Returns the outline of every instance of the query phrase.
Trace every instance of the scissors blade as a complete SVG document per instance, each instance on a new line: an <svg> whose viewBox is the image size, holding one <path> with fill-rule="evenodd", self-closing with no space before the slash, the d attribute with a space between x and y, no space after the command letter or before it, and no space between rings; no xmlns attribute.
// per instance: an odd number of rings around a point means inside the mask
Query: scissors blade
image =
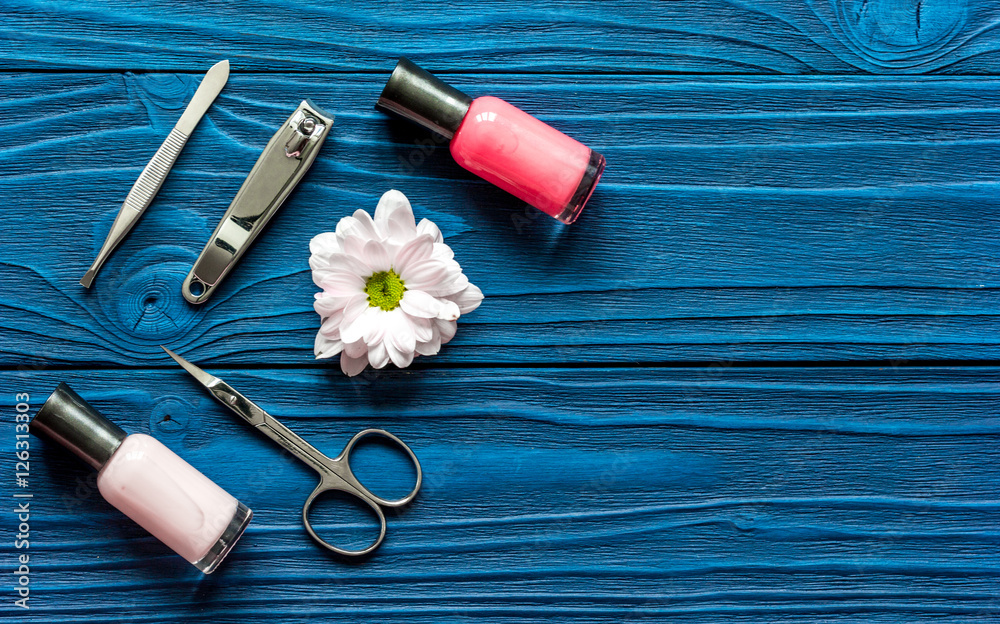
<svg viewBox="0 0 1000 624"><path fill-rule="evenodd" d="M228 59L214 65L207 73L181 117L142 172L125 199L100 251L90 267L80 281L81 285L89 289L97 273L115 249L132 229L158 192L195 127L228 80L229 72Z"/></svg>
<svg viewBox="0 0 1000 624"><path fill-rule="evenodd" d="M159 346L192 376L218 400L255 427L264 424L267 416L265 411L233 388L229 384L199 368L164 346Z"/></svg>
<svg viewBox="0 0 1000 624"><path fill-rule="evenodd" d="M161 345L162 349L169 355L210 392L215 398L271 439L322 474L330 474L345 479L337 473L334 461L307 442L257 405L220 379L206 372L165 347Z"/></svg>

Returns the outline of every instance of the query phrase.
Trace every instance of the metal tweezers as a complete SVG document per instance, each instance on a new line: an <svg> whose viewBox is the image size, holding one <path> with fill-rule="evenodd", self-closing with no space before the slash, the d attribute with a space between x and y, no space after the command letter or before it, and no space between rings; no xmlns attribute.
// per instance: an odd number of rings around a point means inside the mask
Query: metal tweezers
<svg viewBox="0 0 1000 624"><path fill-rule="evenodd" d="M159 190L191 134L207 110L228 80L229 72L229 60L223 60L215 65L208 71L181 117L150 161L146 166L128 194L96 259L80 281L84 287L89 288L99 270L114 250L134 226Z"/></svg>

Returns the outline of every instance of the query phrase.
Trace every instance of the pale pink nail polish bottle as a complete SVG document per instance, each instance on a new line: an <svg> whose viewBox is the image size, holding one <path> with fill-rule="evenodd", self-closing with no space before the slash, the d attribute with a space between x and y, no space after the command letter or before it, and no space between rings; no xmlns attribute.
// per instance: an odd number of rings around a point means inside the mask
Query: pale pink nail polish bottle
<svg viewBox="0 0 1000 624"><path fill-rule="evenodd" d="M441 81L405 58L401 58L377 102L376 109L393 113L420 124L451 140L450 152L461 166L568 225L576 220L597 184L605 166L604 156L499 98L487 96L474 99Z"/></svg>
<svg viewBox="0 0 1000 624"><path fill-rule="evenodd" d="M253 512L153 437L142 434L128 434L97 411L62 382L32 420L29 427L31 432L58 442L99 471L97 482L99 491L106 500L204 573L210 574L228 554L249 523Z"/></svg>

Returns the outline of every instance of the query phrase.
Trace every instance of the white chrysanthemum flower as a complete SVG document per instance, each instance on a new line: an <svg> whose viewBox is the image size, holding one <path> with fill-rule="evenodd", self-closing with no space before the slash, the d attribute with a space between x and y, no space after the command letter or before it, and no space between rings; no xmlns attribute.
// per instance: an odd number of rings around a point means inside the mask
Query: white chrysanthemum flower
<svg viewBox="0 0 1000 624"><path fill-rule="evenodd" d="M468 281L437 226L426 218L417 225L409 202L400 191L390 190L383 195L377 205L374 219L362 209L340 220L335 231L318 235L310 241L310 265L314 282L324 290L315 295L314 308L323 320L315 341L314 351L317 358L328 358L340 353L341 369L349 376L358 375L369 364L376 368L383 368L390 360L400 368L408 366L416 354L433 355L456 334L458 317L477 308L483 299L482 291Z"/></svg>

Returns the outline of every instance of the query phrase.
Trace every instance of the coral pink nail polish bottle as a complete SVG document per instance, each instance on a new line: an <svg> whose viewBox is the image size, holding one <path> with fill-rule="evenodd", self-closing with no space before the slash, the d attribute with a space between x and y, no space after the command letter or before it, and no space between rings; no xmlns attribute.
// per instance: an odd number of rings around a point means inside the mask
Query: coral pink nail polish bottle
<svg viewBox="0 0 1000 624"><path fill-rule="evenodd" d="M377 102L376 109L393 113L420 124L451 140L450 152L461 166L568 225L576 220L593 191L605 167L604 156L499 98L487 96L474 99L448 85L406 59L401 57Z"/></svg>
<svg viewBox="0 0 1000 624"><path fill-rule="evenodd" d="M142 434L128 434L97 411L62 382L28 425L31 432L58 442L99 471L97 482L99 491L106 500L204 573L210 574L228 554L249 523L253 512L153 437Z"/></svg>

